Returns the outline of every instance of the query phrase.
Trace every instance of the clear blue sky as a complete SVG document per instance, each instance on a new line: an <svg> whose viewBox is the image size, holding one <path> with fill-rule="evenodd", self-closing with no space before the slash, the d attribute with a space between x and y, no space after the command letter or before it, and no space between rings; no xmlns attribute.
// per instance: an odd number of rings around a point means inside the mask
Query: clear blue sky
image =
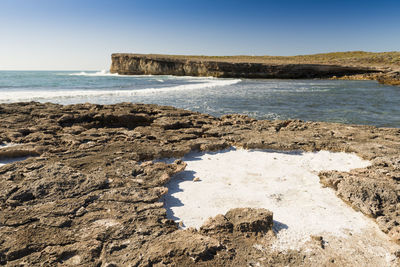
<svg viewBox="0 0 400 267"><path fill-rule="evenodd" d="M400 0L363 1L353 0L304 0L248 1L170 0L140 0L0 0L0 69L24 69L97 70L110 68L110 53L119 52L217 55L292 55L339 51L363 50L368 51L400 51Z"/></svg>

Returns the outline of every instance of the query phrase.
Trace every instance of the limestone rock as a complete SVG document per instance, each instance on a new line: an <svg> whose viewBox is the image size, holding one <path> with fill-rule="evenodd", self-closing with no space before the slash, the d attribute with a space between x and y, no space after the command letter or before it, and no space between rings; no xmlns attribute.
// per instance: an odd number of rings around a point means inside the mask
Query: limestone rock
<svg viewBox="0 0 400 267"><path fill-rule="evenodd" d="M146 254L143 258L147 258L147 262L152 263L150 264L161 263L168 264L172 255L178 258L184 256L188 256L195 262L208 260L213 258L217 251L222 249L223 245L216 239L187 231L176 231L169 235L162 236L146 246Z"/></svg>
<svg viewBox="0 0 400 267"><path fill-rule="evenodd" d="M181 266L207 265L212 266L246 266L251 262L262 265L312 265L309 254L299 251L292 251L285 255L266 250L253 249L255 234L246 239L246 233L270 231L272 224L272 214L266 210L236 209L229 211L225 216L219 215L206 222L199 231L179 230L174 221L168 219L161 198L167 191L166 184L173 175L184 170L187 163L178 160L171 164L156 161L161 158L178 158L193 150L206 151L224 149L231 146L263 149L312 151L327 150L336 152L349 151L373 163L370 167L349 172L324 172L319 174L323 185L332 187L345 202L366 214L375 218L380 228L394 240L398 240L400 181L400 129L394 129L320 122L282 121L258 121L238 114L217 118L207 115L164 106L124 103L113 105L80 104L63 106L58 104L29 102L25 103L0 104L0 144L11 143L19 145L0 148L0 164L12 157L25 156L25 160L8 163L0 167L0 265L15 266L49 266L75 264L86 266L143 266L167 264Z"/></svg>
<svg viewBox="0 0 400 267"><path fill-rule="evenodd" d="M130 54L118 54L112 54L112 64L110 70L111 73L115 73L127 75L148 74L154 75L201 76L250 78L319 78L376 72L377 70L364 67L343 66L322 64L289 64L281 63L281 64L249 62L236 62L209 60L183 59L172 57L174 56Z"/></svg>
<svg viewBox="0 0 400 267"><path fill-rule="evenodd" d="M262 232L264 233L272 229L273 221L273 216L272 212L266 209L241 208L236 208L228 211L225 216L229 222L233 224L233 228L235 231L246 232Z"/></svg>
<svg viewBox="0 0 400 267"><path fill-rule="evenodd" d="M215 234L223 232L232 232L233 230L233 224L224 216L220 214L213 217L211 217L201 226L200 231L207 234Z"/></svg>

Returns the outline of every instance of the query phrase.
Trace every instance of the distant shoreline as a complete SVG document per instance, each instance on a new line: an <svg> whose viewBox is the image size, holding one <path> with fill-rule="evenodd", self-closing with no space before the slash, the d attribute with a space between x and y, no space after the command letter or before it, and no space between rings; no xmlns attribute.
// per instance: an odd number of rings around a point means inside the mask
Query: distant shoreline
<svg viewBox="0 0 400 267"><path fill-rule="evenodd" d="M288 57L276 56L200 56L145 54L116 53L112 55L112 64L109 72L124 75L166 75L189 76L208 76L230 78L264 78L293 79L325 78L330 79L375 80L383 84L394 85L400 85L400 52L373 53L372 52L342 52Z"/></svg>

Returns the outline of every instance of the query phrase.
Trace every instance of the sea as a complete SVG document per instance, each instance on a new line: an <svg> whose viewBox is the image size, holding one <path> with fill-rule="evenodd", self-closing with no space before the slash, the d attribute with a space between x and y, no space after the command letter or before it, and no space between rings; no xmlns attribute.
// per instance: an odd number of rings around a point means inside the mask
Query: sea
<svg viewBox="0 0 400 267"><path fill-rule="evenodd" d="M142 103L148 103L173 106L216 116L235 113L244 114L259 119L299 119L305 121L315 121L336 122L348 124L358 124L400 128L400 87L382 85L374 81L322 80L317 79L303 80L257 79L231 79L207 77L195 77L143 75L117 75L104 71L0 71L0 103L10 103L27 101L50 102L64 104L86 103L111 104L123 102Z"/></svg>

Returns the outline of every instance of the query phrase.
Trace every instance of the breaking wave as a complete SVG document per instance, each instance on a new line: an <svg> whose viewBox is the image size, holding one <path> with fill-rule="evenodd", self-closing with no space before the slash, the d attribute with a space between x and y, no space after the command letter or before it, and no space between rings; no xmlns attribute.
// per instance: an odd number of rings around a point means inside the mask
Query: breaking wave
<svg viewBox="0 0 400 267"><path fill-rule="evenodd" d="M0 96L0 102L31 101L37 100L38 101L43 100L60 98L60 99L81 97L114 96L125 96L146 95L164 93L177 91L198 90L203 89L233 85L242 81L239 79L234 79L230 80L224 79L207 79L198 80L197 83L187 84L167 87L124 90L94 90L90 89L86 90L69 90L65 89L61 90L25 90L9 92L3 92Z"/></svg>
<svg viewBox="0 0 400 267"><path fill-rule="evenodd" d="M115 73L115 74L105 70L100 70L102 71L94 72L87 72L83 71L78 73L72 73L68 75L72 76L119 76L119 74Z"/></svg>

